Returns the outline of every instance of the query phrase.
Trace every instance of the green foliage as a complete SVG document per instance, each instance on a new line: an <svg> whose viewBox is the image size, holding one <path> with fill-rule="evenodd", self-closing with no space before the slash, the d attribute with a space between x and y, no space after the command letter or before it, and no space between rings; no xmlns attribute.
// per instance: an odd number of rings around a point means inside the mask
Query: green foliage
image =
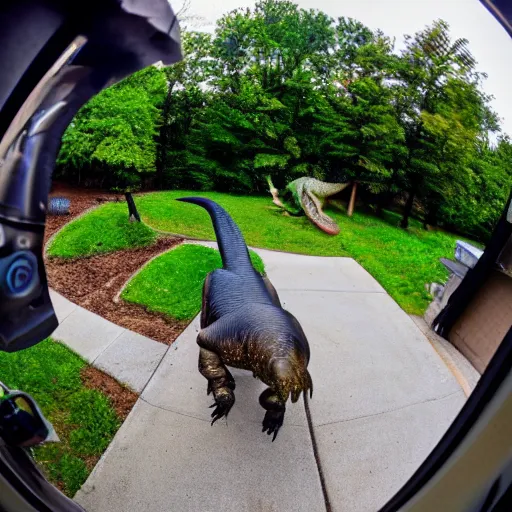
<svg viewBox="0 0 512 512"><path fill-rule="evenodd" d="M166 87L164 72L153 67L149 67L98 94L81 109L64 134L62 140L62 145L58 160L58 175L73 179L80 183L127 189L137 188L142 184L145 177L154 173L157 147L156 142L161 115L160 111L164 98Z"/></svg>
<svg viewBox="0 0 512 512"><path fill-rule="evenodd" d="M84 107L65 135L60 158L61 169L67 176L93 178L98 184L121 187L155 185L159 188L213 190L256 195L266 191L265 176L270 175L277 188L282 190L288 182L306 175L329 181L358 180L360 197L380 211L398 199L406 200L401 225L407 228L411 214L422 219L425 225L447 226L486 239L508 195L495 190L494 182L509 183L511 172L507 160L500 156L511 143L502 136L499 149L487 143L499 130L499 123L481 86L486 74L478 72L466 39L452 40L447 22L438 19L413 35L406 35L403 51L395 51L393 40L351 18L333 19L321 11L301 9L291 1L261 0L251 9L236 9L218 20L214 34L183 32L184 62L161 70L149 68L100 95Z"/></svg>
<svg viewBox="0 0 512 512"><path fill-rule="evenodd" d="M475 155L469 162L464 175L464 179L460 179L449 189L450 195L439 206L441 223L448 228L469 234L480 240L486 240L503 210L512 188L512 173L508 170L512 169L512 146L507 138L501 138L495 148L491 148L487 143L483 142L475 149Z"/></svg>
<svg viewBox="0 0 512 512"><path fill-rule="evenodd" d="M189 321L197 315L201 308L203 283L208 273L222 267L221 257L218 251L204 246L185 244L164 254L153 260L139 273L130 281L121 296L124 300L141 305L154 312L162 313L178 320ZM260 273L264 274L264 266L260 257L251 250L250 255L254 266Z"/></svg>
<svg viewBox="0 0 512 512"><path fill-rule="evenodd" d="M67 258L84 257L126 249L149 245L156 239L156 233L144 224L129 221L127 205L123 203L109 203L97 209L92 213L76 219L65 226L55 237L48 248L48 256L53 257Z"/></svg>
<svg viewBox="0 0 512 512"><path fill-rule="evenodd" d="M88 458L100 455L111 441L120 424L115 412L108 398L99 391L84 388L79 372L88 366L82 359L60 343L48 339L29 349L13 353L0 352L0 379L12 389L19 389L32 395L54 427L60 439L60 443L49 443L34 449L34 455L39 465L54 484L58 484L68 496L73 496L85 481L91 469Z"/></svg>
<svg viewBox="0 0 512 512"><path fill-rule="evenodd" d="M464 190L468 191L468 184L471 180L469 168L478 156L475 150L481 141L486 139L489 131L495 131L499 128L488 104L489 99L479 89L483 75L475 70L475 62L467 47L467 40L461 39L451 42L448 24L439 19L412 37L406 35L406 44L397 71L398 83L395 88L399 117L405 129L408 153L404 163L404 171L399 179L399 186L408 192L409 198L402 222L402 227L407 227L408 218L412 211L414 198L420 202L425 215L425 222L431 224L442 224L441 212L447 207L452 209ZM463 231L463 226L459 224L458 229ZM482 200L475 196L478 203Z"/></svg>
<svg viewBox="0 0 512 512"><path fill-rule="evenodd" d="M285 168L287 163L288 163L289 157L288 155L276 155L270 154L260 153L255 156L254 162L254 166L257 170L259 168L276 169L274 168L281 169Z"/></svg>
<svg viewBox="0 0 512 512"><path fill-rule="evenodd" d="M74 395L69 401L69 420L70 424L78 425L82 428L73 430L70 434L70 446L74 452L82 456L93 455L100 455L107 447L120 425L119 419L111 406L109 399L99 391L92 389L85 389ZM95 411L92 415L90 411Z"/></svg>

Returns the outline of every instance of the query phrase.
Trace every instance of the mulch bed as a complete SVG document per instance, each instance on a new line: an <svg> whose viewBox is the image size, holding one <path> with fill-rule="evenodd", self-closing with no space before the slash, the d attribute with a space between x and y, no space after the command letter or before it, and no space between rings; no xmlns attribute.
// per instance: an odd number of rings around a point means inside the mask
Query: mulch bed
<svg viewBox="0 0 512 512"><path fill-rule="evenodd" d="M163 315L150 312L143 307L116 299L121 289L131 276L150 259L180 243L183 239L170 237L159 237L155 243L148 247L125 250L113 253L85 258L74 259L46 258L46 268L50 286L71 301L87 309L120 326L166 344L171 344L187 326L186 322L174 321ZM73 218L90 208L106 201L124 200L124 196L106 193L102 191L72 188L66 185L54 184L51 196L63 196L71 199L70 216L48 216L45 236L47 240Z"/></svg>
<svg viewBox="0 0 512 512"><path fill-rule="evenodd" d="M150 259L162 252L170 249L182 240L175 238L158 238L156 243L148 247L119 251L114 253L73 260L52 258L47 260L46 265L50 286L75 303L91 311L116 324L158 341L168 344L172 343L185 328L188 323L175 321L161 315L149 312L144 307L115 300L120 290L133 274Z"/></svg>

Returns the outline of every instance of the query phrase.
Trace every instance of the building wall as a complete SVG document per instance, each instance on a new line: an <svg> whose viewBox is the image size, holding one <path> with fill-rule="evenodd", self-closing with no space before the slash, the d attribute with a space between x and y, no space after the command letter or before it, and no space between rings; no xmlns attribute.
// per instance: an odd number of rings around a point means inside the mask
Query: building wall
<svg viewBox="0 0 512 512"><path fill-rule="evenodd" d="M464 355L480 373L484 371L497 348L512 325L512 277L501 271L494 270L487 281L456 322L450 333L449 339Z"/></svg>

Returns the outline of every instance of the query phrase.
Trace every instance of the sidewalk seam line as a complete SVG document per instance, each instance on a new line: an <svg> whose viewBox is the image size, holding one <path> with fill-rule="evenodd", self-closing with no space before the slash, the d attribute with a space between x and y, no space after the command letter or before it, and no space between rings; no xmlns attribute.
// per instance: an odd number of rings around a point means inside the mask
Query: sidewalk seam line
<svg viewBox="0 0 512 512"><path fill-rule="evenodd" d="M381 415L390 413L401 410L418 405L426 403L440 401L455 395L461 393L462 390L458 390L453 392L446 395L439 397L431 398L410 404L405 405L397 408L387 410L372 414L364 415L356 417L343 420L338 420L317 425L316 426L317 428L336 424L340 423L344 423L357 420Z"/></svg>
<svg viewBox="0 0 512 512"><path fill-rule="evenodd" d="M148 405L155 408L178 415L186 417L208 423L212 423L210 419L205 419L189 414L184 413L171 409L151 403L151 402L139 395L139 399ZM288 426L306 429L308 428L294 423L287 423ZM261 424L261 421L255 421L247 420L248 423L255 424Z"/></svg>
<svg viewBox="0 0 512 512"><path fill-rule="evenodd" d="M328 494L327 487L319 453L314 430L314 427L309 407L309 403L308 398L306 392L303 393L305 411L310 434L313 452L314 457L316 464L321 486L326 512L332 512L332 508Z"/></svg>
<svg viewBox="0 0 512 512"><path fill-rule="evenodd" d="M141 397L142 395L154 376L157 371L163 362L163 361L171 348L177 349L179 345L177 343L179 339L183 334L193 323L196 319L198 315L196 315L176 338L173 342L168 345L161 358L140 392L139 394L139 398L149 405L155 406Z"/></svg>
<svg viewBox="0 0 512 512"><path fill-rule="evenodd" d="M59 322L59 326L60 325L73 313L76 308L75 308L66 315L63 317L61 322Z"/></svg>
<svg viewBox="0 0 512 512"><path fill-rule="evenodd" d="M98 359L118 338L127 332L132 332L126 328L122 328L122 331L104 348L94 359L91 363L92 365L96 365L95 364ZM109 322L106 320L101 317L105 322ZM119 327L117 324L113 324Z"/></svg>
<svg viewBox="0 0 512 512"><path fill-rule="evenodd" d="M70 301L65 297L58 292L51 288L48 289L50 290L57 294L70 304L73 306L72 310L68 312L65 316L62 317L62 321L59 321L59 326L75 311L77 307L80 307L78 305ZM57 309L54 304L52 300L51 302L56 316L57 316Z"/></svg>
<svg viewBox="0 0 512 512"><path fill-rule="evenodd" d="M195 416L176 411L151 403L140 395L139 398L141 401L152 407L168 412L193 419L195 419L199 421L210 423L210 420L199 418Z"/></svg>

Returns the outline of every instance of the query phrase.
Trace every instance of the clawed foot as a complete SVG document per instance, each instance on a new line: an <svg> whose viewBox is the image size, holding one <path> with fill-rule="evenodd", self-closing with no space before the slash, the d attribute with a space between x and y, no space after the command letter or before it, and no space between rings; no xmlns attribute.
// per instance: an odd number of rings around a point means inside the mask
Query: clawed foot
<svg viewBox="0 0 512 512"><path fill-rule="evenodd" d="M219 394L215 397L215 402L209 407L211 408L215 407L215 408L211 415L212 419L211 426L219 419L223 417L227 417L235 401L234 395L230 389L229 393L225 393Z"/></svg>
<svg viewBox="0 0 512 512"><path fill-rule="evenodd" d="M283 424L284 418L284 412L280 411L267 411L264 418L262 432L267 432L268 435L274 434L272 441L273 443L280 429Z"/></svg>

